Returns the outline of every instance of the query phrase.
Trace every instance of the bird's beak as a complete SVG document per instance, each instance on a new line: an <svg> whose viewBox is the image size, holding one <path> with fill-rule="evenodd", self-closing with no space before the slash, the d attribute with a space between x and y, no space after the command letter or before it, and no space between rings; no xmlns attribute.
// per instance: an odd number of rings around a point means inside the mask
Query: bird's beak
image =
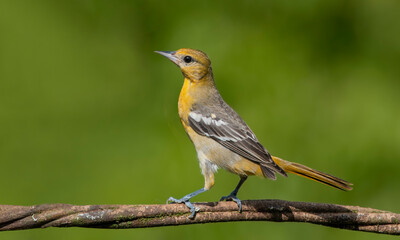
<svg viewBox="0 0 400 240"><path fill-rule="evenodd" d="M155 53L157 53L166 57L177 65L178 65L180 59L177 57L175 55L176 52L174 51L155 51Z"/></svg>

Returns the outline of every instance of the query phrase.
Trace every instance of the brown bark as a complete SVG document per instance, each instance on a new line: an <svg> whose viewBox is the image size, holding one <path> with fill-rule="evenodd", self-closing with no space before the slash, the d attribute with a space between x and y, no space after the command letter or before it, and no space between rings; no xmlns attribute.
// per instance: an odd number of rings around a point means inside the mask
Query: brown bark
<svg viewBox="0 0 400 240"><path fill-rule="evenodd" d="M400 214L368 208L320 203L294 202L279 200L249 200L243 202L243 213L238 213L236 204L232 202L224 202L194 203L200 209L194 220L187 219L190 213L187 207L183 204L153 205L84 205L80 206L65 204L46 204L31 206L0 205L0 231L53 227L76 227L99 228L138 228L206 223L240 221L264 221L287 222L305 222L338 228L395 235L400 235Z"/></svg>

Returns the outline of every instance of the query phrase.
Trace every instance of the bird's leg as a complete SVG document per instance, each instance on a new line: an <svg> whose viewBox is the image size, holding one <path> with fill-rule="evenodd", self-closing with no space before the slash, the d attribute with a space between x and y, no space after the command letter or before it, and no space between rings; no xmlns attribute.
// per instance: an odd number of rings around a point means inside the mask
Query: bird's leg
<svg viewBox="0 0 400 240"><path fill-rule="evenodd" d="M239 208L239 212L242 212L242 207L241 200L237 198L237 194L240 188L245 181L246 181L247 177L248 176L244 176L243 178L242 176L238 184L234 190L227 196L223 196L220 200L221 201L227 200L228 201L232 201L236 202Z"/></svg>
<svg viewBox="0 0 400 240"><path fill-rule="evenodd" d="M194 206L189 200L193 197L197 195L206 191L208 190L204 188L201 188L201 189L186 195L180 199L176 199L172 197L171 197L167 200L167 204L172 203L183 203L190 209L191 213L191 214L189 217L189 219L194 219L196 213L199 209L194 207Z"/></svg>
<svg viewBox="0 0 400 240"><path fill-rule="evenodd" d="M214 184L214 174L213 167L214 165L205 158L204 159L204 154L199 156L200 166L202 170L202 174L204 175L205 182L204 187L192 193L188 194L180 199L176 199L172 197L170 197L167 201L167 203L184 203L190 210L192 214L189 217L189 219L194 219L196 212L200 210L199 209L194 207L194 206L189 200L193 197L210 189Z"/></svg>

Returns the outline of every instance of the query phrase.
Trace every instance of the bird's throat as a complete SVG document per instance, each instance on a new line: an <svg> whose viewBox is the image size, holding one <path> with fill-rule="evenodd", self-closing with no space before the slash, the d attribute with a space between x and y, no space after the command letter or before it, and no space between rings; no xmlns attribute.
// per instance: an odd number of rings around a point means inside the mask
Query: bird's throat
<svg viewBox="0 0 400 240"><path fill-rule="evenodd" d="M191 90L191 86L193 83L187 78L185 78L184 83L179 96L178 106L178 110L180 118L182 119L186 119L190 112L190 110L189 106L192 106L193 102L193 97L190 90Z"/></svg>

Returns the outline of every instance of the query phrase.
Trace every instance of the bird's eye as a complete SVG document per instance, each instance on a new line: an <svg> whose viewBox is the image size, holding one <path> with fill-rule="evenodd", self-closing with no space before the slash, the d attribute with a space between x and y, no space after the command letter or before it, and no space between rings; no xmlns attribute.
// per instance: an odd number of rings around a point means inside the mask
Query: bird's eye
<svg viewBox="0 0 400 240"><path fill-rule="evenodd" d="M184 62L189 63L193 61L192 57L190 56L186 56L183 58Z"/></svg>

